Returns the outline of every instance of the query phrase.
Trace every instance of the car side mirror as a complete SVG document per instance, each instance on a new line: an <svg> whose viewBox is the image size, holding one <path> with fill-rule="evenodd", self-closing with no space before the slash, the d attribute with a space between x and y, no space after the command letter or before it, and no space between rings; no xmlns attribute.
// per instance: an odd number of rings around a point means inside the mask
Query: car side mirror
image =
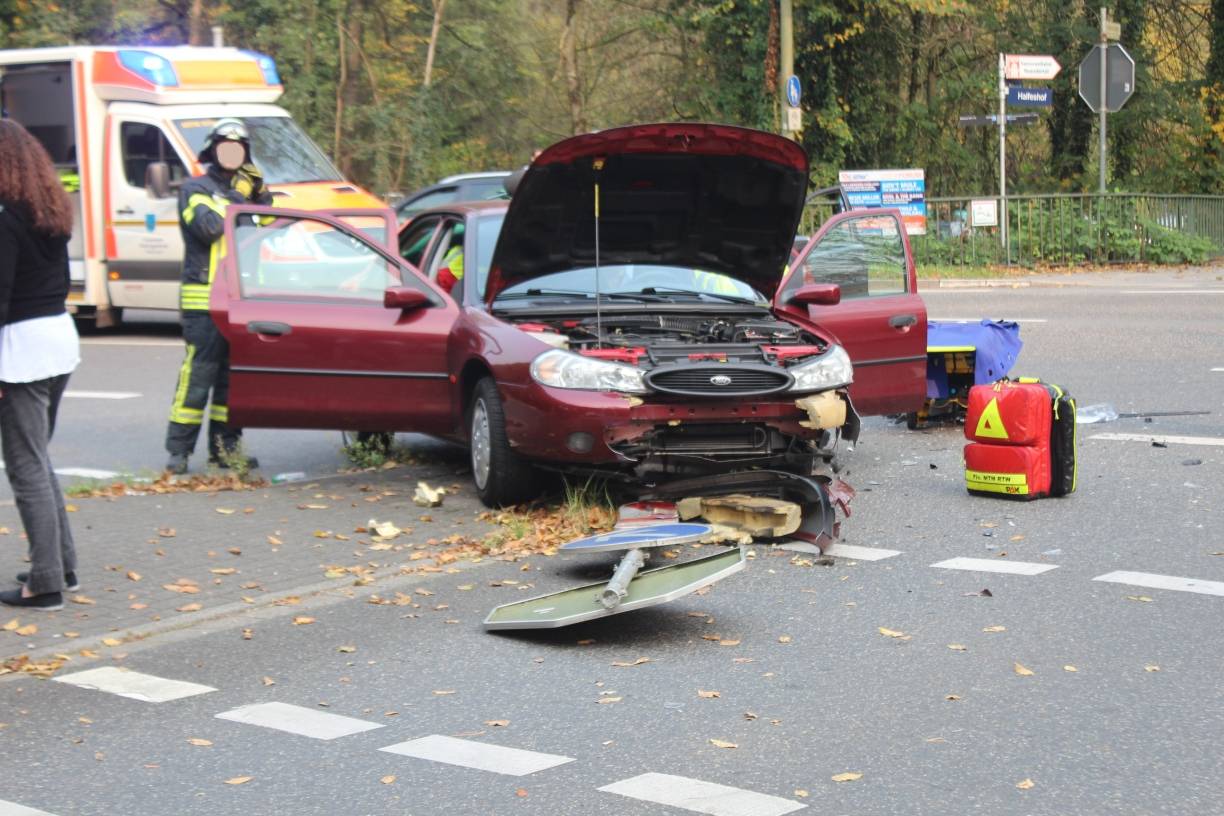
<svg viewBox="0 0 1224 816"><path fill-rule="evenodd" d="M841 295L839 284L830 283L816 283L802 286L789 298L789 302L807 305L836 305L840 303Z"/></svg>
<svg viewBox="0 0 1224 816"><path fill-rule="evenodd" d="M409 287L390 287L384 291L384 307L390 309L399 309L403 311L409 311L424 307L430 304L430 299L427 294L417 289Z"/></svg>
<svg viewBox="0 0 1224 816"><path fill-rule="evenodd" d="M153 162L147 166L145 177L145 187L151 197L160 199L172 197L169 165L165 162Z"/></svg>

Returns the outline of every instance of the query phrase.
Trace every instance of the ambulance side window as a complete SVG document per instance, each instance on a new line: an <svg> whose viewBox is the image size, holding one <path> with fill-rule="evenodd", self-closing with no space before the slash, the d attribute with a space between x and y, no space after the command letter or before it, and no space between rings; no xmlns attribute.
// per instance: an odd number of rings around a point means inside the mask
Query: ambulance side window
<svg viewBox="0 0 1224 816"><path fill-rule="evenodd" d="M165 134L158 125L135 122L124 122L120 129L120 143L122 164L125 178L129 186L142 189L145 185L146 171L149 165L156 162L164 162L169 166L171 182L184 181L188 176L187 171Z"/></svg>

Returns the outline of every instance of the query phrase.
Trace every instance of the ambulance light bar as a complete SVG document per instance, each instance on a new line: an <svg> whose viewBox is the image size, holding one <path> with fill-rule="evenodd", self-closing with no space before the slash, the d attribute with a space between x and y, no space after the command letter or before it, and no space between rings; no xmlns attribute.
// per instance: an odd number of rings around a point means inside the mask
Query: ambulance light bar
<svg viewBox="0 0 1224 816"><path fill-rule="evenodd" d="M158 86L165 87L177 87L179 83L178 77L171 63L167 59L147 51L135 50L119 50L117 54L120 62L124 67L146 80ZM267 72L265 68L265 77Z"/></svg>

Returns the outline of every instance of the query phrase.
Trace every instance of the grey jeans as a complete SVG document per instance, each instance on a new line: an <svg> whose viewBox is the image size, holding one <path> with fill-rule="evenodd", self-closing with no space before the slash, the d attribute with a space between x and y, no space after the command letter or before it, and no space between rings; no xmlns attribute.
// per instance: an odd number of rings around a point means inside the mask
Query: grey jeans
<svg viewBox="0 0 1224 816"><path fill-rule="evenodd" d="M61 591L64 587L64 573L76 571L76 553L65 508L64 498L49 458L48 445L53 432L59 403L68 382L69 374L27 383L0 383L0 439L6 471L27 537L31 567L27 586L34 595Z"/></svg>

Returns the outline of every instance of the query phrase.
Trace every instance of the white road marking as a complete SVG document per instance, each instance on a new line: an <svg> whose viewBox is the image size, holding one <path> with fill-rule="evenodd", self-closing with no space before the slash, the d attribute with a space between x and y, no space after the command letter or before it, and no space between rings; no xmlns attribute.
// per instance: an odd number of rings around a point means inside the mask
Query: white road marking
<svg viewBox="0 0 1224 816"><path fill-rule="evenodd" d="M172 680L115 667L101 667L68 675L51 678L55 681L78 686L82 688L112 693L119 696L146 702L165 702L215 691L213 687L182 681Z"/></svg>
<svg viewBox="0 0 1224 816"><path fill-rule="evenodd" d="M1097 439L1111 441L1129 441L1150 443L1157 442L1168 444L1177 444L1211 446L1224 446L1224 438L1214 437L1179 436L1147 434L1111 433L1090 434L1089 439Z"/></svg>
<svg viewBox="0 0 1224 816"><path fill-rule="evenodd" d="M53 470L57 475L64 476L100 480L105 480L112 479L120 475L119 473L114 471L84 468L58 468ZM0 470L5 470L5 465L0 462Z"/></svg>
<svg viewBox="0 0 1224 816"><path fill-rule="evenodd" d="M1058 565L1029 562L1010 561L998 558L988 559L957 557L930 565L939 568L1033 576L1055 569Z"/></svg>
<svg viewBox="0 0 1224 816"><path fill-rule="evenodd" d="M836 543L825 549L825 555L865 561L877 561L900 555L902 551L880 548L865 547L861 546Z"/></svg>
<svg viewBox="0 0 1224 816"><path fill-rule="evenodd" d="M1210 370L1213 372L1224 372L1224 367L1214 367Z"/></svg>
<svg viewBox="0 0 1224 816"><path fill-rule="evenodd" d="M1097 581L1118 583L1148 588L1173 590L1224 597L1224 582L1202 580L1137 572L1116 571L1091 579Z"/></svg>
<svg viewBox="0 0 1224 816"><path fill-rule="evenodd" d="M383 725L345 716L278 702L246 705L214 716L219 719L260 726L323 740L330 740L383 727Z"/></svg>
<svg viewBox="0 0 1224 816"><path fill-rule="evenodd" d="M972 324L976 325L980 323L981 318L953 318L933 317L928 314L928 321L933 321L941 323L955 323ZM1031 318L1016 318L999 318L1005 322L1028 323L1048 323L1049 319Z"/></svg>
<svg viewBox="0 0 1224 816"><path fill-rule="evenodd" d="M381 748L380 751L513 776L523 776L574 761L573 758L512 748L440 735L431 735L425 737Z"/></svg>
<svg viewBox="0 0 1224 816"><path fill-rule="evenodd" d="M675 807L710 816L780 816L805 808L804 804L783 798L681 776L658 773L647 773L604 786L598 790L649 802Z"/></svg>
<svg viewBox="0 0 1224 816"><path fill-rule="evenodd" d="M23 806L16 803L0 800L0 816L53 816L45 811Z"/></svg>
<svg viewBox="0 0 1224 816"><path fill-rule="evenodd" d="M184 341L180 340L136 339L129 340L117 339L80 339L80 345L108 346L147 347L174 347L181 348L185 346Z"/></svg>
<svg viewBox="0 0 1224 816"><path fill-rule="evenodd" d="M1122 290L1121 294L1139 294L1143 295L1176 294L1224 294L1224 288L1211 288L1207 289L1177 289L1155 290Z"/></svg>
<svg viewBox="0 0 1224 816"><path fill-rule="evenodd" d="M66 398L86 399L121 400L140 398L142 394L135 392L103 391L77 390L66 390L62 396Z"/></svg>

